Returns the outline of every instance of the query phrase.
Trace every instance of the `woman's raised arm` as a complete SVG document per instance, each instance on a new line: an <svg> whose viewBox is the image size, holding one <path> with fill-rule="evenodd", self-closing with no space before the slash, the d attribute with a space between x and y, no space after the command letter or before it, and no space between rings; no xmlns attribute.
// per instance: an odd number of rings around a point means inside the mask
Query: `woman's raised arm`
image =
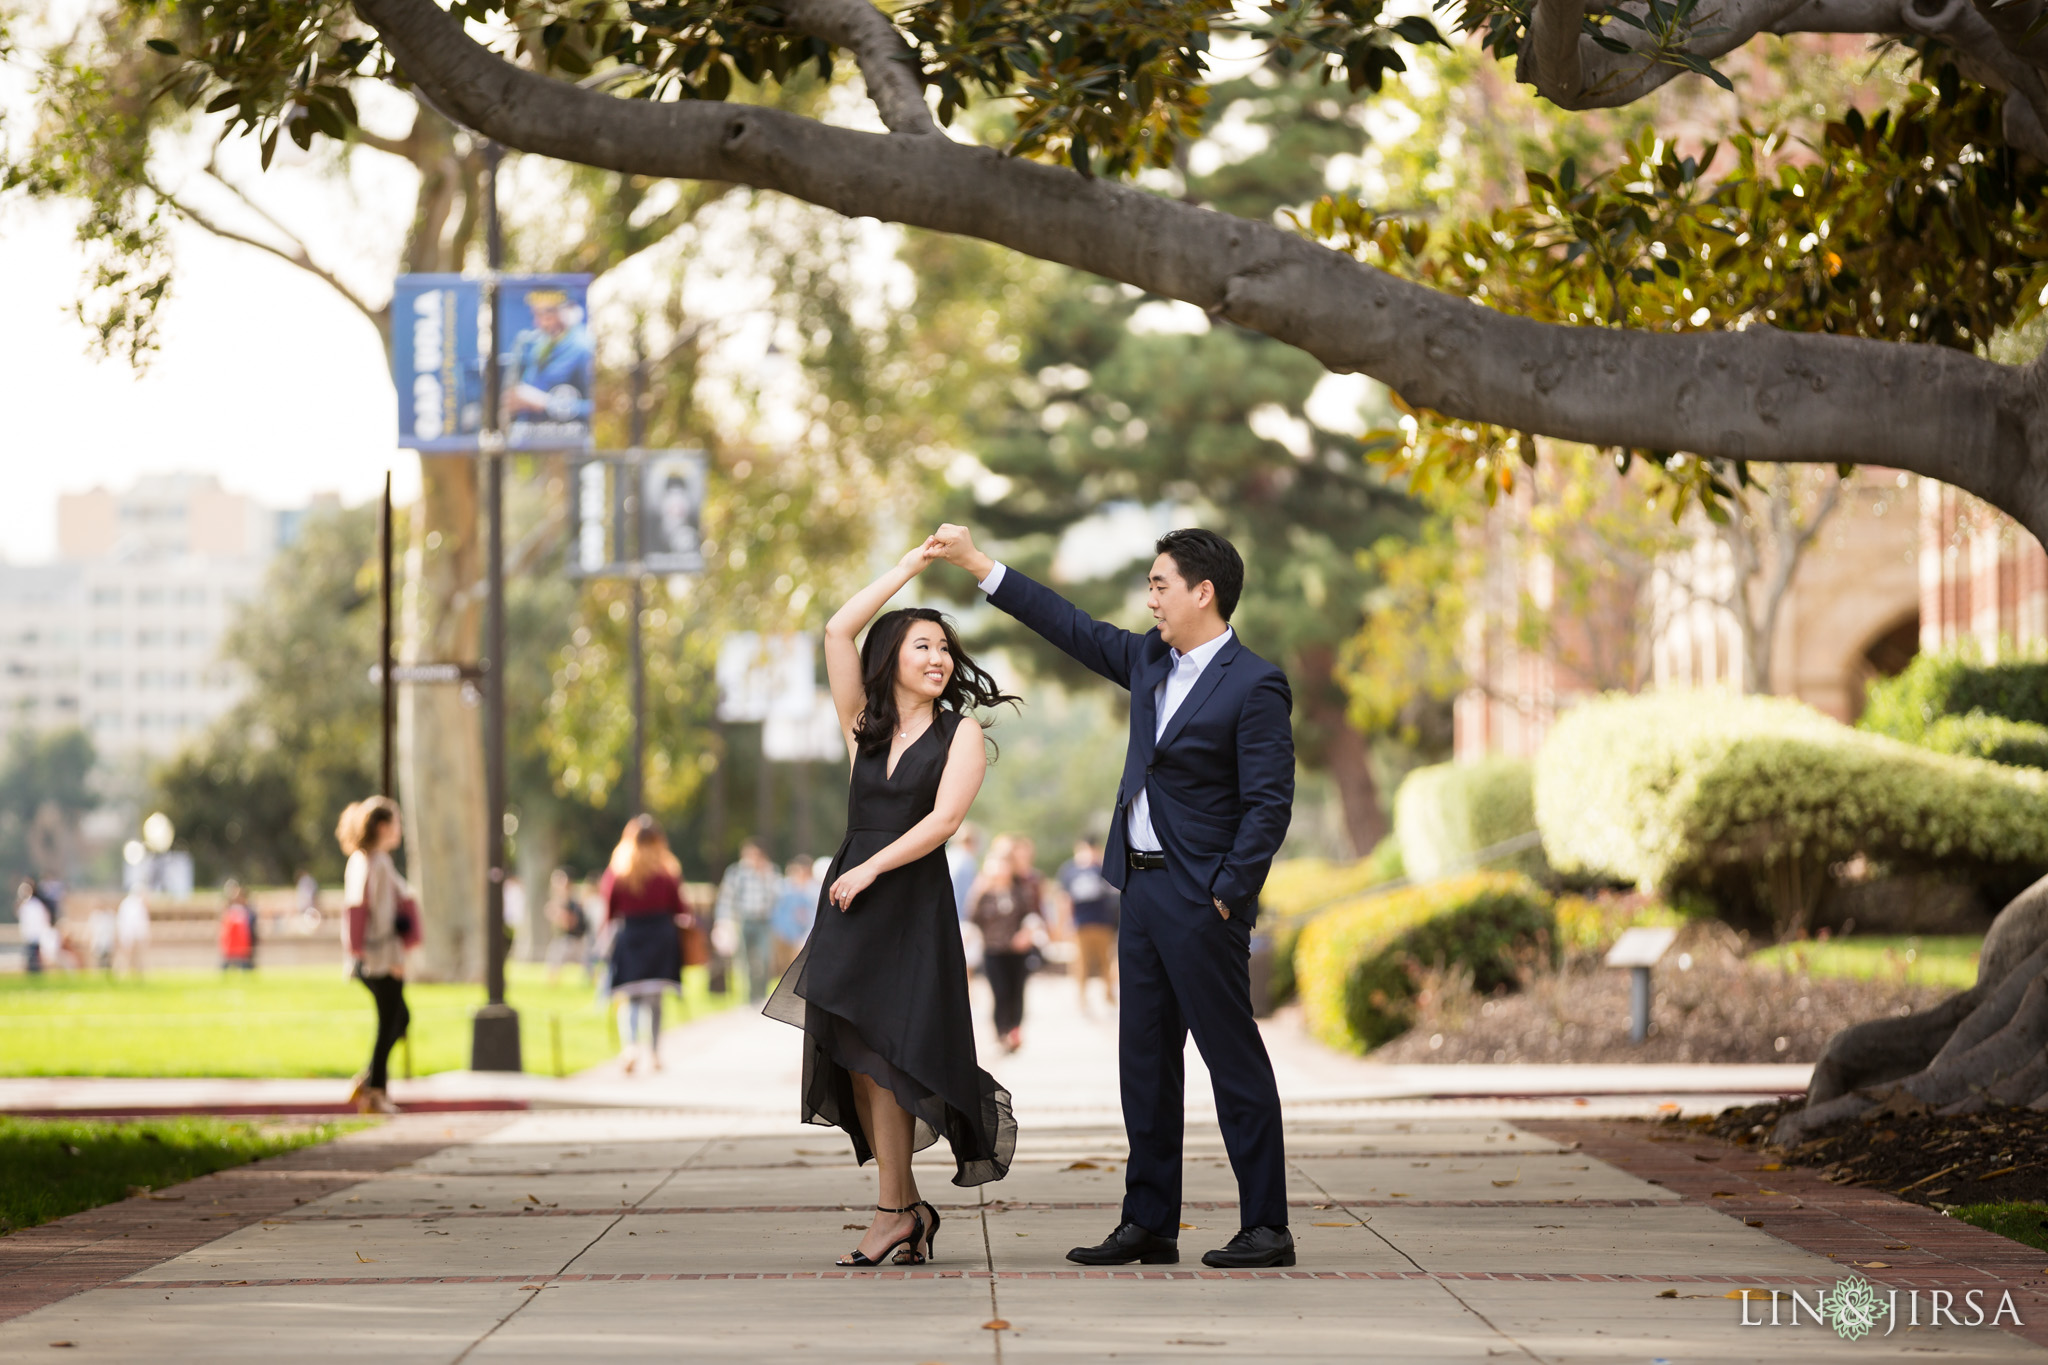
<svg viewBox="0 0 2048 1365"><path fill-rule="evenodd" d="M854 745L853 727L865 705L865 691L855 637L892 597L936 559L935 542L929 538L871 584L854 594L827 622L824 633L824 650L828 682L841 726L850 746Z"/></svg>

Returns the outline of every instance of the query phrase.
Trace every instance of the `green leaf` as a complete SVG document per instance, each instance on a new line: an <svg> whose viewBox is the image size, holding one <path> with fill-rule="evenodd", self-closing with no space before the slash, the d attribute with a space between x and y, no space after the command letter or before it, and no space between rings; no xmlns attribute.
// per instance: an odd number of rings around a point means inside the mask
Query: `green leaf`
<svg viewBox="0 0 2048 1365"><path fill-rule="evenodd" d="M146 41L146 46L150 49L161 54L169 56L180 56L180 49L176 44L168 40L160 38L151 38Z"/></svg>

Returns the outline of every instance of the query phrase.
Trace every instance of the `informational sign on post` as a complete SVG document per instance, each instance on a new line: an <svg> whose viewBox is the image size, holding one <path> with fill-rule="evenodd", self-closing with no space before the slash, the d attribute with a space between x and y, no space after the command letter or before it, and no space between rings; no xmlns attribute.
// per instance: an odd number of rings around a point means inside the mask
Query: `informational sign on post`
<svg viewBox="0 0 2048 1365"><path fill-rule="evenodd" d="M719 689L718 718L729 723L765 722L774 717L807 718L812 714L816 689L816 640L806 633L766 635L755 632L735 632L722 640L715 672Z"/></svg>
<svg viewBox="0 0 2048 1365"><path fill-rule="evenodd" d="M830 696L824 689L813 688L809 712L770 713L763 722L762 744L764 757L773 762L834 762L846 758L846 741Z"/></svg>
<svg viewBox="0 0 2048 1365"><path fill-rule="evenodd" d="M483 413L480 337L481 281L454 274L409 274L397 278L392 305L392 368L398 396L399 446L427 453L473 453L477 448Z"/></svg>

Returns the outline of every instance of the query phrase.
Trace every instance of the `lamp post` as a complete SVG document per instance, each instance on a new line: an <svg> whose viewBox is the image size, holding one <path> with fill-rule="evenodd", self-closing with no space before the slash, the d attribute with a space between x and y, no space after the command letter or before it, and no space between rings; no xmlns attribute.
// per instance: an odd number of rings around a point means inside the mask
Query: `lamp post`
<svg viewBox="0 0 2048 1365"><path fill-rule="evenodd" d="M502 429L501 319L499 274L503 264L503 238L497 198L497 172L504 153L494 141L485 143L485 220L488 274L485 286L486 344L483 371L483 423L479 446L486 463L488 607L485 671L486 873L483 937L487 1002L474 1014L470 1068L476 1071L523 1071L517 1011L505 1003L505 959L504 886L506 874L506 714L505 681L506 633L503 566L504 435Z"/></svg>

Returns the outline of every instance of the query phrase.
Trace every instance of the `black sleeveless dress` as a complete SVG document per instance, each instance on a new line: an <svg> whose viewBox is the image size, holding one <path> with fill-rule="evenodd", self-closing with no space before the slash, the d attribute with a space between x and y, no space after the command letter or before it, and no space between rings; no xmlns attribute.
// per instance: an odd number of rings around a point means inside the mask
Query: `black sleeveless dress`
<svg viewBox="0 0 2048 1365"><path fill-rule="evenodd" d="M931 812L960 715L945 711L901 754L895 774L886 772L887 754L857 752L852 766L847 834L823 881L813 932L763 1009L768 1016L802 1028L806 1037L800 1117L806 1123L844 1128L860 1165L872 1159L872 1148L858 1117L851 1072L860 1072L887 1088L915 1121L914 1148L920 1150L945 1137L956 1161L955 1185L973 1186L1003 1178L1015 1153L1016 1127L1008 1092L978 1066L959 923L944 848L882 875L843 912L829 900L829 889L842 872L873 856Z"/></svg>

